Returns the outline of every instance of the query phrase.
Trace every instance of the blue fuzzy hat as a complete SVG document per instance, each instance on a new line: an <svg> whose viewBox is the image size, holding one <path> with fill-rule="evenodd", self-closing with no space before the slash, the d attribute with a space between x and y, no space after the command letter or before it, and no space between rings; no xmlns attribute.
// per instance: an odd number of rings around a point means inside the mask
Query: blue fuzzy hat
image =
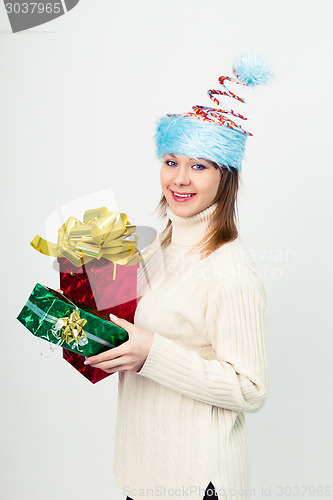
<svg viewBox="0 0 333 500"><path fill-rule="evenodd" d="M228 108L211 108L196 105L192 107L193 112L181 114L168 114L158 120L155 138L158 158L162 160L165 154L176 154L188 156L194 158L203 158L216 163L221 167L240 169L245 149L246 137L253 134L244 130L226 115L231 115L246 120L245 117ZM230 92L224 84L225 80L249 86L267 83L272 75L271 70L265 59L252 52L243 54L237 59L233 66L233 72L236 78L221 76L219 80L223 90L208 90L208 94L215 104L220 105L219 100L213 96L218 95L231 97L244 103L245 100Z"/></svg>

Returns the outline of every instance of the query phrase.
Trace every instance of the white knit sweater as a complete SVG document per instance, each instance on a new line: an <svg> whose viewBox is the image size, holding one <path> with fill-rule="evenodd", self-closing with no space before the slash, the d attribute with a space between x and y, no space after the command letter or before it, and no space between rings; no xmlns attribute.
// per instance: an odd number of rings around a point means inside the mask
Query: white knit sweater
<svg viewBox="0 0 333 500"><path fill-rule="evenodd" d="M249 479L250 471L245 412L256 412L263 406L266 397L268 384L266 326L266 300L264 288L247 251L240 238L222 246L207 258L200 261L199 254L188 254L189 249L205 234L216 204L193 216L185 218L174 215L168 207L167 212L173 224L172 242L165 250L160 249L160 234L147 249L145 259L146 273L141 266L138 275L139 302L133 323L154 332L153 344L142 368L138 373L119 372L119 388L114 467L117 485L131 498L153 499L157 498L201 500L210 480L215 487L220 499L243 500L248 498Z"/></svg>

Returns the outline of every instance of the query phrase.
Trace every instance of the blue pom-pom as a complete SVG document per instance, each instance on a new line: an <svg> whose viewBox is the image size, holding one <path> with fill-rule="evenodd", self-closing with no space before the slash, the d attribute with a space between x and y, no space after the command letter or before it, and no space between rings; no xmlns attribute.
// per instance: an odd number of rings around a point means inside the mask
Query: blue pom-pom
<svg viewBox="0 0 333 500"><path fill-rule="evenodd" d="M236 75L238 80L242 83L249 86L254 86L268 83L272 76L272 71L268 62L264 57L259 55L254 52L248 52L242 54L235 62L233 66L233 70Z"/></svg>

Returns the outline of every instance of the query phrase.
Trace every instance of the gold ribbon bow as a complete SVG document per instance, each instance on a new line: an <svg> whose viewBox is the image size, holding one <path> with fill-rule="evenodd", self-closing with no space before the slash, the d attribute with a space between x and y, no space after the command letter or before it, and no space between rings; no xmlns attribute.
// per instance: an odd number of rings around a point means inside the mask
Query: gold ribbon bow
<svg viewBox="0 0 333 500"><path fill-rule="evenodd" d="M45 255L57 257L65 257L72 262L75 266L79 267L95 258L98 260L103 257L111 261L115 264L128 265L135 265L141 260L141 256L137 246L137 237L133 240L124 239L136 231L136 227L129 222L125 213L113 212L109 211L105 206L100 208L86 210L82 222L72 216L62 225L58 231L58 239L57 244L49 242L37 235L30 243L36 250Z"/></svg>
<svg viewBox="0 0 333 500"><path fill-rule="evenodd" d="M76 341L78 344L82 338L87 337L86 333L83 330L83 328L87 322L87 320L80 317L80 310L74 310L69 317L64 317L59 319L56 324L56 328L62 329L61 339L68 343L68 344L74 341Z"/></svg>

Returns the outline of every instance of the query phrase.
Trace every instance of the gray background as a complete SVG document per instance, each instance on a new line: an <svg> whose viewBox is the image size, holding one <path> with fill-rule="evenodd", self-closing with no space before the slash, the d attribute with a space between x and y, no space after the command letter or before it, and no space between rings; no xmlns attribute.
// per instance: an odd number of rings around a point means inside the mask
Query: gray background
<svg viewBox="0 0 333 500"><path fill-rule="evenodd" d="M281 498L279 485L287 498L310 498L321 496L301 487L329 485L332 468L332 234L331 85L332 1L210 0L150 0L94 1L83 0L68 14L32 30L12 35L4 6L0 5L1 175L2 230L1 343L2 420L1 497L7 500L39 500L108 498L118 500L123 498L112 473L118 377L114 375L93 386L62 360L59 350L51 359L40 356L41 344L14 319L37 281L57 288L59 279L51 258L38 254L28 244L36 233L56 241L55 218L67 213L74 199L78 217L91 200L126 212L132 223L163 227L152 213L160 197L159 164L154 155L153 133L155 120L164 113L188 111L193 104L211 105L205 93L207 88L218 88L218 75L229 74L235 56L250 47L266 53L273 63L276 76L273 85L253 91L238 90L249 102L240 109L250 118L245 127L255 134L248 142L239 201L241 235L254 257L267 289L269 316L270 392L267 402L258 414L247 414L251 454L253 498Z"/></svg>

